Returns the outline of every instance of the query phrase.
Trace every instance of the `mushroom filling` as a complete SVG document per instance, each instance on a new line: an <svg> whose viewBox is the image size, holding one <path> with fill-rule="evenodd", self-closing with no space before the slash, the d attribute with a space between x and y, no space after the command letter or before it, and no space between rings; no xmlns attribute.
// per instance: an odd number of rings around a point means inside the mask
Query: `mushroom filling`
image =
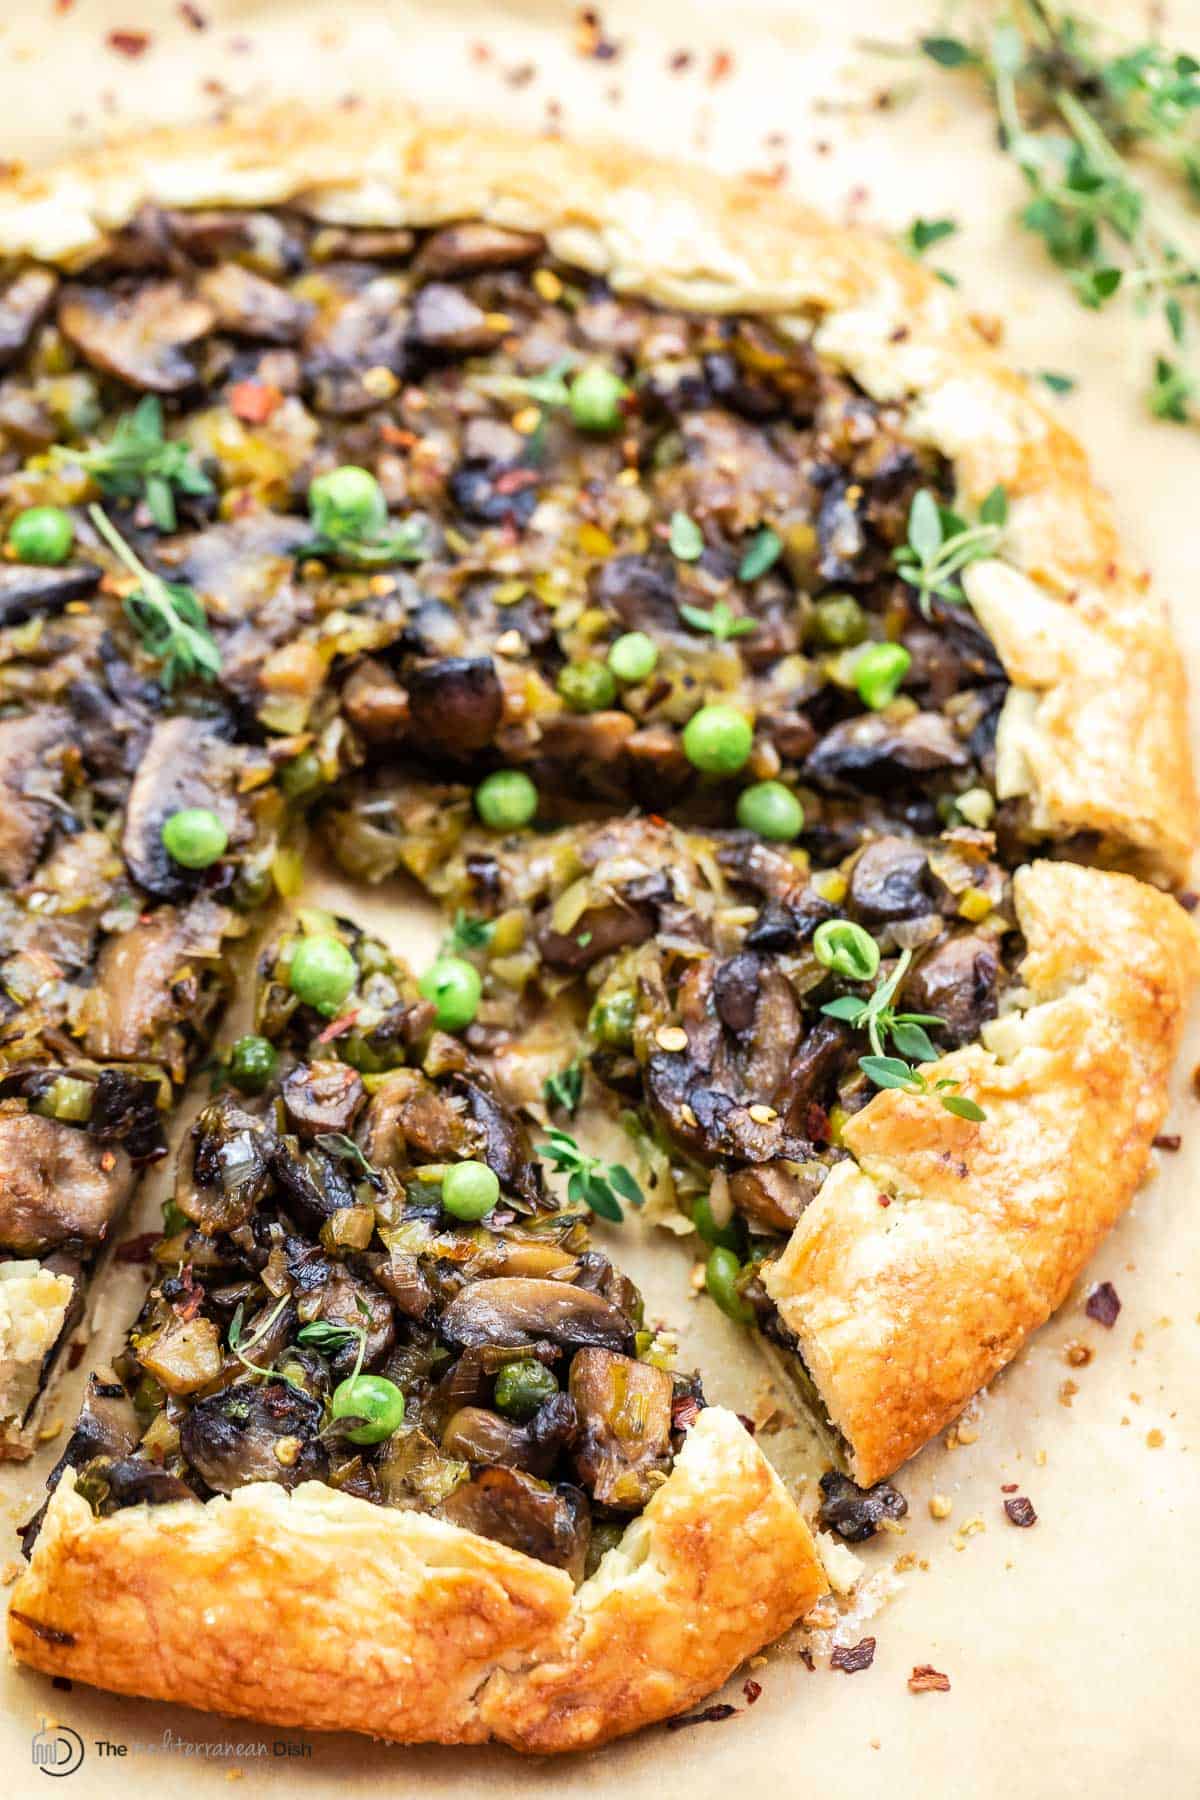
<svg viewBox="0 0 1200 1800"><path fill-rule="evenodd" d="M80 1489L100 1513L135 1503L228 1494L246 1483L318 1480L382 1506L430 1511L584 1578L666 1479L683 1432L705 1401L697 1379L672 1372L672 1339L646 1326L639 1292L589 1240L585 1214L550 1200L524 1125L500 1103L458 1041L438 1029L406 970L344 922L323 920L353 945L359 978L350 1009L363 1028L329 1033L327 1018L308 1004L281 1005L279 981L301 940L289 937L264 956L259 1015L275 1065L266 1078L234 1059L240 1084L222 1088L200 1114L183 1145L149 1295L102 1397L106 1422L98 1422L96 1389L58 1467L76 1468Z"/></svg>

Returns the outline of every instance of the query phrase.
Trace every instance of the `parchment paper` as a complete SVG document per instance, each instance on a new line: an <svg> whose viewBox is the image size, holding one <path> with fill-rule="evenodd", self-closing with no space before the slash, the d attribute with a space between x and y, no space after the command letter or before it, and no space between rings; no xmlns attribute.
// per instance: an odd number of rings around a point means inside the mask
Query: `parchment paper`
<svg viewBox="0 0 1200 1800"><path fill-rule="evenodd" d="M861 1630L878 1638L874 1667L856 1676L804 1668L793 1642L749 1672L763 1691L751 1709L738 1676L726 1694L739 1716L556 1763L528 1763L502 1751L397 1750L362 1740L248 1726L1 1670L0 1752L7 1794L47 1796L30 1737L46 1716L79 1732L85 1757L67 1793L193 1800L239 1780L241 1793L315 1800L362 1794L535 1796L802 1794L1106 1799L1136 1789L1170 1800L1200 1792L1200 1707L1196 1706L1200 1409L1200 1263L1194 1201L1200 1133L1189 1077L1200 1050L1195 1029L1181 1060L1171 1129L1183 1135L1064 1307L978 1405L954 1447L934 1443L899 1478L911 1506L905 1532L864 1547L869 1574L905 1562L902 1592ZM1089 444L1130 538L1153 569L1196 670L1200 635L1193 599L1200 450L1194 433L1148 421L1137 400L1147 346L1122 313L1084 314L1010 221L1020 181L996 153L987 113L935 71L864 56L858 38L901 40L932 21L921 0L743 0L734 10L705 0L646 0L603 7L603 34L616 56L582 56L574 7L554 0L375 0L195 0L9 0L0 23L0 157L42 159L140 122L200 118L226 101L384 93L581 135L609 135L790 181L833 211L899 229L914 216L956 215L965 229L935 257L961 276L968 305L1006 319L1012 361L1080 378L1064 413ZM712 1396L755 1411L765 1378L732 1329L690 1290L691 1255L664 1236L647 1245L626 1228L618 1251L658 1311L684 1327L684 1356L699 1358ZM92 1346L51 1407L50 1420L70 1421L88 1363L116 1342L141 1290L142 1271L113 1268L97 1289ZM357 908L419 962L434 943L433 924L408 892L383 892ZM0 1476L0 1522L27 1517L60 1443L50 1441L35 1462ZM1111 1332L1084 1317L1083 1298L1098 1279L1112 1280L1123 1306ZM1177 44L1200 50L1200 0L1176 0L1164 31ZM1006 1522L1001 1485L1014 1482L1036 1505L1037 1526L1019 1531ZM910 1694L906 1679L925 1662L949 1675L951 1692ZM803 1465L803 1443L786 1433L761 1440L792 1469ZM150 1182L131 1233L153 1223L161 1192ZM138 55L107 42L111 31L151 34ZM1127 2L1106 9L1141 31L1144 9ZM929 1516L933 1494L952 1503L948 1520Z"/></svg>

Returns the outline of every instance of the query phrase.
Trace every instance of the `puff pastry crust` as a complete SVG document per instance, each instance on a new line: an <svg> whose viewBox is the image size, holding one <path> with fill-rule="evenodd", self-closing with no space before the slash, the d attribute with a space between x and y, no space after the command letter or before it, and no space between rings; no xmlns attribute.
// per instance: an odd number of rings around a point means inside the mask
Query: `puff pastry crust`
<svg viewBox="0 0 1200 1800"><path fill-rule="evenodd" d="M828 1589L811 1536L788 1492L733 1414L714 1407L701 1413L663 1487L578 1592L565 1572L426 1514L386 1510L314 1482L289 1493L268 1483L244 1487L228 1499L134 1507L97 1519L66 1472L54 1494L29 1567L12 1592L8 1641L19 1659L43 1671L131 1694L308 1729L349 1729L400 1742L476 1743L496 1739L524 1751L555 1752L595 1745L685 1709L720 1685L744 1658L783 1632Z"/></svg>
<svg viewBox="0 0 1200 1800"><path fill-rule="evenodd" d="M873 397L903 405L908 434L937 448L953 465L961 499L970 507L1000 482L1010 495L1004 561L976 564L965 586L1014 683L999 724L999 797L1027 796L1034 828L1055 834L1094 830L1131 852L1148 872L1184 879L1194 839L1195 799L1187 745L1184 676L1162 607L1120 546L1108 504L1090 477L1085 453L1025 382L1004 367L945 287L883 240L836 225L774 190L648 159L632 150L531 139L474 123L430 123L408 109L362 106L333 114L288 107L205 126L166 129L0 183L0 254L81 266L144 204L262 206L291 200L322 219L350 225L425 226L471 216L545 234L554 253L608 278L613 286L685 307L766 313L851 373Z"/></svg>
<svg viewBox="0 0 1200 1800"><path fill-rule="evenodd" d="M970 1123L899 1089L881 1092L843 1128L854 1161L837 1165L763 1280L800 1347L834 1426L849 1446L850 1473L864 1486L887 1475L945 1426L1063 1301L1075 1276L1134 1195L1166 1109L1168 1076L1197 969L1197 935L1189 917L1173 899L1128 876L1042 861L1015 875L1016 907L1027 945L1020 1007L985 1029L984 1040L939 1060L926 1073L955 1077L988 1114L984 1124Z"/></svg>

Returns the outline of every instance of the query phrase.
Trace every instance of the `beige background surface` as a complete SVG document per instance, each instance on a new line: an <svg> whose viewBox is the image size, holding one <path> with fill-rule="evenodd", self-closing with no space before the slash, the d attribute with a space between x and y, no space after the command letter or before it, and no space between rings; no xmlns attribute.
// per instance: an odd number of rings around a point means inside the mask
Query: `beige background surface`
<svg viewBox="0 0 1200 1800"><path fill-rule="evenodd" d="M235 1775L243 1795L465 1794L606 1795L826 1794L1106 1799L1134 1788L1170 1800L1200 1793L1197 1621L1200 1616L1200 1252L1194 1220L1200 1120L1189 1083L1200 1040L1192 1030L1170 1127L1184 1135L1066 1306L977 1407L974 1442L931 1446L900 1479L912 1507L906 1534L866 1548L872 1570L913 1555L901 1594L866 1628L879 1639L874 1668L856 1676L806 1671L790 1644L754 1672L763 1694L736 1718L557 1764L523 1764L506 1752L400 1751L349 1738L313 1737L305 1758L270 1754L285 1734L49 1684L3 1669L0 1757L7 1794L45 1795L28 1746L43 1713L76 1728L87 1749L68 1794L214 1795ZM786 179L834 212L897 228L915 215L955 214L965 229L936 259L959 273L971 308L1005 316L1013 362L1080 378L1065 415L1089 443L1128 532L1168 598L1195 672L1200 661L1195 589L1200 438L1145 419L1135 395L1148 347L1121 314L1085 315L1009 222L1020 184L995 151L985 112L944 76L863 56L858 37L902 37L934 9L908 0L741 1L645 0L602 8L615 60L586 60L576 51L574 7L559 0L391 0L197 0L204 31L163 0L9 0L0 24L0 156L41 158L142 121L203 116L224 100L382 92L583 135L606 134ZM712 1395L748 1407L763 1379L712 1307L689 1298L687 1250L662 1241L620 1247L657 1309L686 1325L685 1352L702 1358ZM406 895L387 894L370 909L400 946L421 956L432 930ZM0 1478L0 1529L28 1512L54 1444L37 1464ZM118 1333L140 1279L120 1270L98 1298L97 1341ZM1109 1278L1125 1304L1111 1333L1084 1318L1082 1300L1092 1280ZM1000 1485L1014 1480L1036 1504L1038 1526L1022 1533L1005 1522ZM1200 0L1168 7L1167 35L1200 49ZM950 1675L951 1693L910 1696L906 1677L925 1661ZM151 31L152 43L132 60L106 45L109 30ZM1144 9L1127 1L1106 9L1141 30ZM932 1492L953 1500L949 1522L929 1518ZM70 1418L76 1396L68 1384L50 1416ZM227 1755L236 1743L265 1743L267 1756ZM1076 1340L1095 1353L1085 1367L1065 1359ZM899 105L877 104L887 82L906 90ZM100 1754L99 1737L128 1746L125 1757Z"/></svg>

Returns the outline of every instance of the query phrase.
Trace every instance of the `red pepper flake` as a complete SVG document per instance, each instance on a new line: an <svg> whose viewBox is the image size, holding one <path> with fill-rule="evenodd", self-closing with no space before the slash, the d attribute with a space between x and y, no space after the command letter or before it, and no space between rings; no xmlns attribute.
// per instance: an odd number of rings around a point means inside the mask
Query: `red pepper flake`
<svg viewBox="0 0 1200 1800"><path fill-rule="evenodd" d="M537 72L536 65L531 62L527 62L516 65L505 73L504 78L506 85L515 90L520 90L528 86L535 79Z"/></svg>
<svg viewBox="0 0 1200 1800"><path fill-rule="evenodd" d="M1004 1509L1010 1522L1016 1527L1025 1528L1033 1526L1037 1521L1037 1515L1032 1503L1026 1496L1019 1495L1004 1501Z"/></svg>
<svg viewBox="0 0 1200 1800"><path fill-rule="evenodd" d="M925 1663L914 1667L907 1684L910 1692L915 1693L930 1691L948 1692L951 1686L948 1676Z"/></svg>
<svg viewBox="0 0 1200 1800"><path fill-rule="evenodd" d="M1018 1492L1019 1483L1013 1483L1001 1484L1001 1493L1012 1494Z"/></svg>
<svg viewBox="0 0 1200 1800"><path fill-rule="evenodd" d="M805 1667L810 1673L815 1672L816 1666L814 1657L811 1650L806 1647L798 1651L799 1659Z"/></svg>
<svg viewBox="0 0 1200 1800"><path fill-rule="evenodd" d="M538 472L532 469L512 468L499 475L493 484L495 493L505 496L513 494L537 485L540 478Z"/></svg>
<svg viewBox="0 0 1200 1800"><path fill-rule="evenodd" d="M194 1280L192 1264L184 1264L180 1272L179 1279L187 1298L172 1303L172 1309L180 1320L185 1323L190 1322L198 1313L203 1303L204 1291Z"/></svg>
<svg viewBox="0 0 1200 1800"><path fill-rule="evenodd" d="M707 74L708 85L716 86L729 78L734 69L734 58L731 51L724 49L717 49L712 52Z"/></svg>
<svg viewBox="0 0 1200 1800"><path fill-rule="evenodd" d="M831 1667L849 1674L866 1670L872 1666L876 1647L876 1638L866 1637L854 1646L839 1646L834 1649L831 1658Z"/></svg>
<svg viewBox="0 0 1200 1800"><path fill-rule="evenodd" d="M760 1698L762 1691L762 1685L756 1680L748 1678L743 1685L743 1692L748 1705L753 1705Z"/></svg>
<svg viewBox="0 0 1200 1800"><path fill-rule="evenodd" d="M809 1142L819 1145L829 1143L829 1121L827 1111L817 1101L810 1101L806 1109L805 1134Z"/></svg>
<svg viewBox="0 0 1200 1800"><path fill-rule="evenodd" d="M1112 1284L1106 1281L1097 1285L1089 1294L1085 1307L1086 1315L1107 1328L1112 1328L1121 1310L1121 1302Z"/></svg>
<svg viewBox="0 0 1200 1800"><path fill-rule="evenodd" d="M250 424L262 424L268 421L283 402L284 396L280 388L248 379L236 383L229 391L229 401L231 409L237 419Z"/></svg>
<svg viewBox="0 0 1200 1800"><path fill-rule="evenodd" d="M1200 893L1189 889L1181 891L1176 897L1181 908L1189 913L1195 910L1200 903Z"/></svg>
<svg viewBox="0 0 1200 1800"><path fill-rule="evenodd" d="M392 448L411 449L421 440L414 431L396 426L389 421L384 421L380 423L379 432L381 439Z"/></svg>
<svg viewBox="0 0 1200 1800"><path fill-rule="evenodd" d="M160 1240L162 1233L148 1232L127 1239L118 1246L115 1252L115 1261L122 1264L143 1265L150 1261L153 1248Z"/></svg>
<svg viewBox="0 0 1200 1800"><path fill-rule="evenodd" d="M54 10L60 14L64 14L73 8L74 0L54 0Z"/></svg>
<svg viewBox="0 0 1200 1800"><path fill-rule="evenodd" d="M885 1194L881 1193L877 1195L877 1202L880 1207L885 1208L890 1207L891 1201L890 1197Z"/></svg>
<svg viewBox="0 0 1200 1800"><path fill-rule="evenodd" d="M598 9L591 7L578 8L576 20L575 47L579 55L603 61L615 59L620 53L618 45L606 36L601 15Z"/></svg>
<svg viewBox="0 0 1200 1800"><path fill-rule="evenodd" d="M354 1009L336 1018L318 1034L317 1043L325 1044L334 1040L351 1029L359 1017L359 1009Z"/></svg>
<svg viewBox="0 0 1200 1800"><path fill-rule="evenodd" d="M719 1722L737 1714L741 1710L729 1703L718 1703L695 1713L676 1716L665 1721L668 1730L677 1730L696 1725L711 1722Z"/></svg>
<svg viewBox="0 0 1200 1800"><path fill-rule="evenodd" d="M1157 1134L1153 1140L1153 1147L1159 1150L1173 1153L1179 1151L1182 1142L1181 1134L1175 1133Z"/></svg>
<svg viewBox="0 0 1200 1800"><path fill-rule="evenodd" d="M118 29L108 32L106 40L108 47L116 53L131 59L139 58L149 49L152 40L151 34L139 31Z"/></svg>
<svg viewBox="0 0 1200 1800"><path fill-rule="evenodd" d="M209 22L205 14L190 0L180 0L178 10L183 20L195 31L202 32L208 29Z"/></svg>
<svg viewBox="0 0 1200 1800"><path fill-rule="evenodd" d="M687 1431L695 1424L701 1410L698 1402L694 1396L686 1395L673 1402L672 1409L672 1428L679 1431Z"/></svg>

